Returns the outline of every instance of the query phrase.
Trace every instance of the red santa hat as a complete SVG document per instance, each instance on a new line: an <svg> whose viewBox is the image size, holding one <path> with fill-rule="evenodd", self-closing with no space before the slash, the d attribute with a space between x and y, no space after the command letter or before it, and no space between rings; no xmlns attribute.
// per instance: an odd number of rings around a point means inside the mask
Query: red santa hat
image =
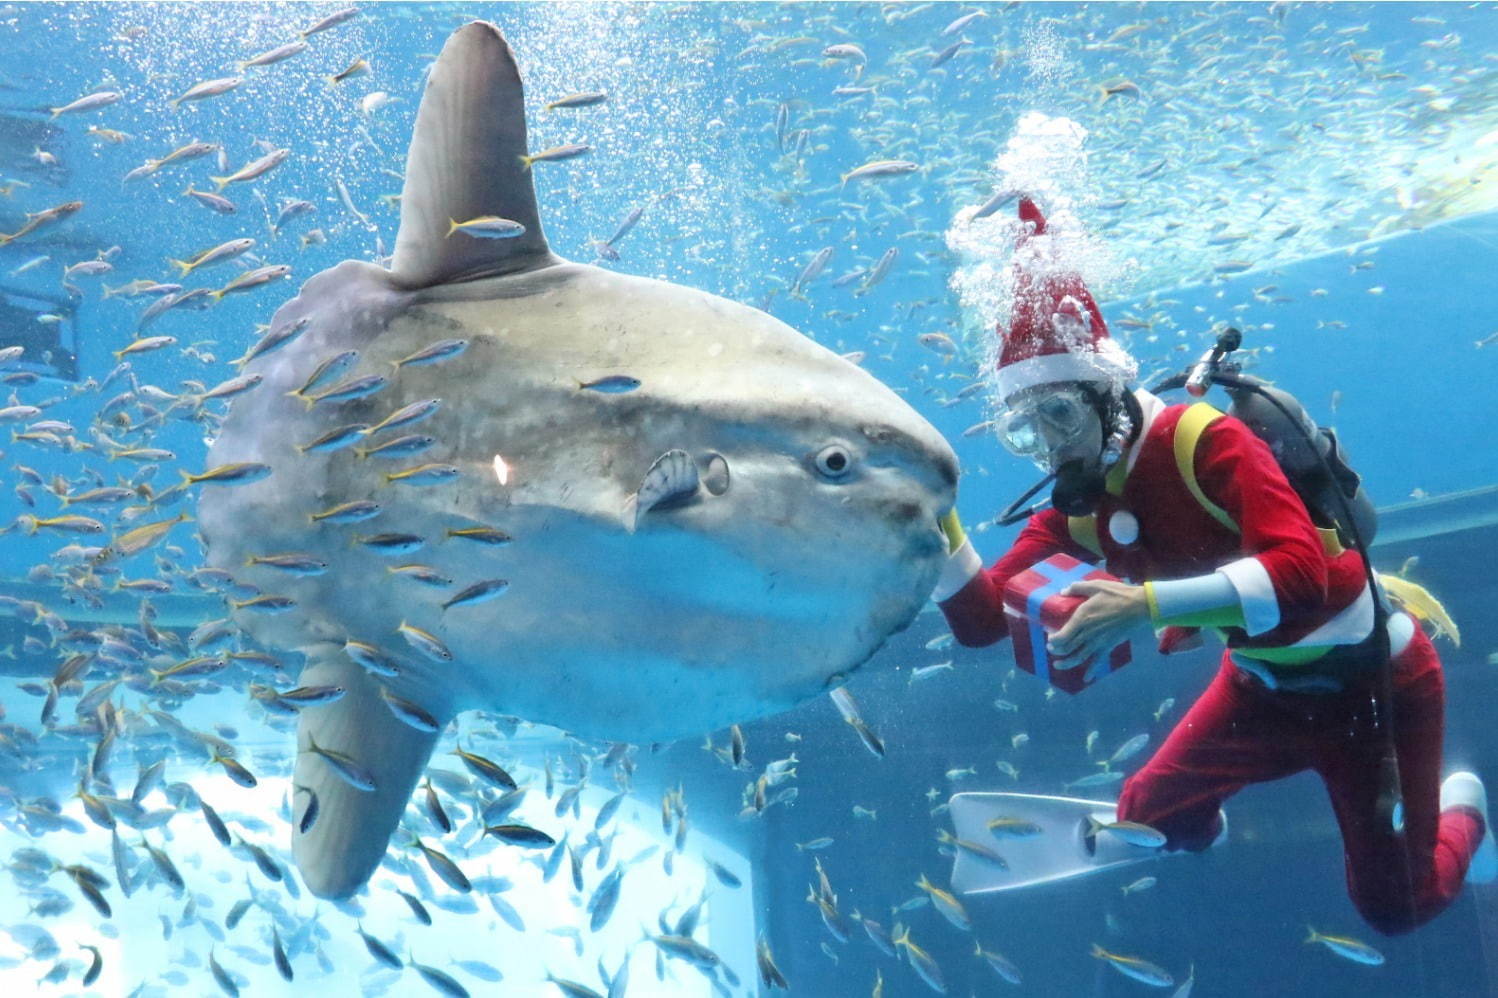
<svg viewBox="0 0 1498 998"><path fill-rule="evenodd" d="M1137 364L1110 336L1098 306L1078 273L1058 264L1048 246L1031 246L1033 237L1047 235L1047 221L1036 203L1023 197L1018 204L1019 219L1027 225L1019 238L1014 273L1014 298L1008 331L1000 324L996 330L1002 341L994 379L999 400L1006 400L1018 392L1037 385L1061 382L1089 382L1120 389L1137 378Z"/></svg>

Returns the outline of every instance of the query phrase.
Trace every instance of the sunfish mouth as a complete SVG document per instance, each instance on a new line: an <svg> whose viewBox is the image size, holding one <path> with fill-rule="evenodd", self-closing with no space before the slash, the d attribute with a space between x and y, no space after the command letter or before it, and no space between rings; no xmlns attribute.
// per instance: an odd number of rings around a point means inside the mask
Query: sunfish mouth
<svg viewBox="0 0 1498 998"><path fill-rule="evenodd" d="M633 533L644 515L653 510L663 510L686 505L704 489L711 495L718 496L726 493L729 483L729 472L726 460L721 454L711 453L704 456L705 469L700 475L696 460L684 450L672 449L659 456L647 471L635 493L626 502L621 518L627 531Z"/></svg>

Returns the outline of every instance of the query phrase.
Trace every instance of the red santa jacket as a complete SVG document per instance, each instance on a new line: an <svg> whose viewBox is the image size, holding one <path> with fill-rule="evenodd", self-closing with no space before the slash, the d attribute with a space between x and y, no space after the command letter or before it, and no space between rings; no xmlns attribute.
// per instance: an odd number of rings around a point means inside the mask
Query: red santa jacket
<svg viewBox="0 0 1498 998"><path fill-rule="evenodd" d="M1105 494L1097 511L1097 537L1108 572L1135 583L1200 576L1250 558L1259 562L1249 574L1268 580L1259 593L1243 597L1274 601L1270 611L1275 626L1251 636L1242 626L1222 629L1228 647L1243 650L1346 644L1363 639L1371 628L1371 601L1360 556L1350 549L1330 556L1307 511L1263 441L1241 421L1221 415L1202 432L1195 449L1195 477L1204 495L1229 515L1241 530L1235 534L1211 515L1191 493L1177 465L1174 450L1176 427L1189 405L1164 406L1152 396L1140 392L1148 424L1125 457L1127 472L1119 494ZM1008 552L939 604L957 641L968 646L990 645L1008 634L1001 595L1009 578L1058 551L1095 564L1099 556L1072 538L1066 515L1049 508L1031 517ZM1117 511L1127 511L1137 522L1137 538L1125 545L1110 535L1108 527Z"/></svg>

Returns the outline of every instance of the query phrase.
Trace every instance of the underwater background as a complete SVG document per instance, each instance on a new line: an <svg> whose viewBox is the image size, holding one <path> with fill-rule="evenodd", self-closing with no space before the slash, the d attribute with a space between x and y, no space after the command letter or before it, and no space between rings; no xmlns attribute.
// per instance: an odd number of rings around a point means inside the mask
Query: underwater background
<svg viewBox="0 0 1498 998"><path fill-rule="evenodd" d="M1127 670L1072 698L1015 669L1010 647L956 648L932 605L849 683L884 754L870 752L826 697L742 728L744 760L735 767L729 731L666 746L587 744L501 715L466 713L442 737L431 778L460 828L443 836L413 807L408 826L462 864L475 890L449 891L399 834L367 893L335 906L306 894L289 860L293 714L269 709L250 684L295 686L230 629L193 633L227 611L186 520L106 577L89 572L88 538L27 528L22 516L97 515L116 533L193 508L180 490L133 524L125 509L201 470L212 428L178 403L221 382L296 285L342 259L383 260L393 248L404 157L425 70L451 30L476 17L501 26L524 73L533 149L585 142L587 154L532 167L550 245L562 257L707 290L768 311L892 385L949 439L962 463L958 509L986 563L1014 536L990 521L1034 476L996 442L985 382L1012 243L1013 205L971 218L998 191L1038 194L1147 385L1193 361L1228 323L1244 331L1245 367L1291 392L1339 436L1381 513L1373 562L1434 592L1461 630L1437 639L1447 681L1446 764L1498 778L1498 733L1490 719L1498 646L1492 561L1498 552L1498 329L1486 300L1498 255L1498 9L1482 4L376 4L305 37L306 48L262 67L237 68L340 10L336 4L119 4L0 5L0 233L20 233L31 215L77 199L78 212L0 245L0 346L26 347L0 374L16 437L1 443L0 546L0 984L11 994L420 993L693 995L763 993L756 941L799 995L924 994L932 988L852 917L906 926L955 994L1129 995L1148 989L1089 956L1092 944L1150 960L1201 996L1498 994L1498 900L1470 886L1445 914L1410 936L1377 938L1346 899L1338 829L1314 776L1249 788L1232 801L1226 847L1035 889L965 899L971 932L950 925L915 884L948 878L942 805L955 790L1060 793L1137 734L1150 742L1117 770L1139 766L1216 671L1216 648L1163 660L1138 647ZM475 776L451 751L461 745L502 761L528 791L518 813L572 849L521 853L473 833ZM259 288L145 315L164 298L130 281L222 289L240 273L278 264L291 273ZM207 678L154 683L146 670L229 650L249 654ZM595 933L584 905L612 861L628 870L615 914ZM1377 946L1385 963L1366 967L1304 942L1307 925ZM640 938L682 928L722 960L712 972ZM222 185L232 211L190 194L280 148L286 158L253 180ZM238 237L257 240L248 253L184 276L171 264ZM838 932L806 898L821 866L846 921ZM62 508L61 497L100 487L128 487L126 503ZM910 173L844 181L855 168L885 158L918 164ZM172 103L197 83L241 77L221 95ZM195 140L217 148L125 177ZM235 757L259 778L241 787L215 757ZM204 820L205 799L235 834L226 847ZM139 336L173 336L162 348L115 357ZM120 99L53 116L52 110L101 91ZM974 944L1017 967L1018 986L998 975ZM589 106L542 108L582 91L608 94ZM119 718L100 760L101 702ZM111 882L92 903L80 865ZM116 437L166 454L119 457ZM763 775L771 803L743 816ZM106 778L88 796L77 795L85 771Z"/></svg>

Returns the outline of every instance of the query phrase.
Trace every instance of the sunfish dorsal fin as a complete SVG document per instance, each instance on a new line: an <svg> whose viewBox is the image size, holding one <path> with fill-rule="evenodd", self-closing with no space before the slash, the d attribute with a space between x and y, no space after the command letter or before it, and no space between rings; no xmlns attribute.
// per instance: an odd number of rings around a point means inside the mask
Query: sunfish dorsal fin
<svg viewBox="0 0 1498 998"><path fill-rule="evenodd" d="M531 175L522 160L528 149L522 82L513 55L497 26L475 20L452 34L430 71L417 116L407 159L400 220L391 269L392 277L403 286L418 287L532 268L551 260L540 222ZM460 231L449 236L452 219L459 222L490 215L511 219L527 227L524 235L505 239L476 238Z"/></svg>

